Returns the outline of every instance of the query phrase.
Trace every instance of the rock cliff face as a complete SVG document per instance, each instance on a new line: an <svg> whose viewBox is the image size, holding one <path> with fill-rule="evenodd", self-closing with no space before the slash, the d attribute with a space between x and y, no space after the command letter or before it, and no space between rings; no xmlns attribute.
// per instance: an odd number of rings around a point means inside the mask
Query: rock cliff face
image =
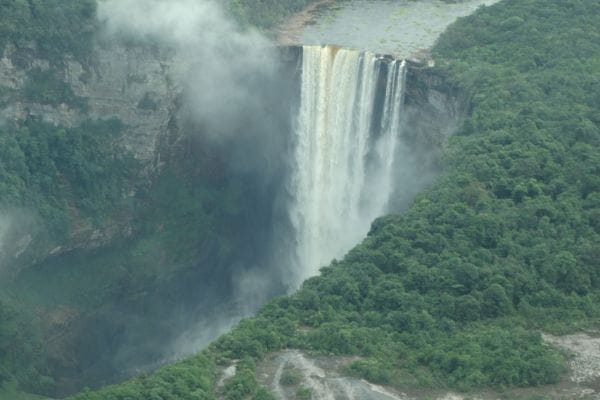
<svg viewBox="0 0 600 400"><path fill-rule="evenodd" d="M419 157L421 168L436 172L442 151L449 137L455 133L467 112L468 102L457 88L451 86L437 70L424 63L409 61L406 80L406 89L404 101L405 113L405 126L403 133L411 143Z"/></svg>
<svg viewBox="0 0 600 400"><path fill-rule="evenodd" d="M449 85L444 76L439 73L435 68L429 66L425 63L408 61L407 84L405 98L405 106L409 113L407 124L412 127L412 135L417 142L426 143L437 148L436 143L440 144L456 131L458 124L466 114L468 105L467 100L458 89ZM433 60L428 62L433 64Z"/></svg>
<svg viewBox="0 0 600 400"><path fill-rule="evenodd" d="M161 160L168 156L169 149L165 144L172 144L180 134L177 126L184 126L178 111L186 77L192 60L184 60L168 49L158 47L107 43L97 46L85 64L67 55L58 65L37 57L35 47L17 49L8 45L0 59L0 123L25 121L29 118L35 118L57 126L74 127L87 120L118 118L126 127L118 143L120 148L134 156L141 164L140 176L142 180L150 178L161 166ZM409 61L405 98L405 134L413 143L416 154L423 154L418 161L421 172L434 174L439 154L448 135L452 133L465 110L465 103L456 92L445 84L444 79L423 64ZM115 214L103 220L101 224L93 223L74 208L70 214L71 233L66 243L40 237L35 223L21 224L6 219L0 262L16 264L21 268L51 255L79 248L94 248L131 234L130 215L115 208ZM51 71L69 88L78 100L77 105L66 102L51 104L23 95L32 71ZM291 79L297 80L300 73L302 52L299 46L280 47L281 59ZM124 188L125 196L135 195L133 188Z"/></svg>
<svg viewBox="0 0 600 400"><path fill-rule="evenodd" d="M125 127L123 134L119 139L118 147L131 154L139 163L141 169L139 175L144 179L151 177L160 165L160 143L168 132L173 133L174 125L172 121L178 96L181 91L181 78L186 64L174 57L169 50L140 46L127 47L118 43L96 47L87 63L82 63L67 55L58 66L38 57L34 47L17 49L7 45L0 59L0 124L11 122L19 123L31 118L62 127L75 127L87 120L117 118ZM74 208L70 214L70 234L67 242L57 242L49 238L41 238L33 223L29 229L24 229L19 219L4 217L3 242L0 263L15 264L20 268L50 255L78 248L93 248L111 242L114 238L129 235L131 231L128 216L118 210L99 224L91 222ZM60 102L52 103L24 95L32 71L51 71L69 88L83 106ZM123 188L125 196L134 196L133 188Z"/></svg>
<svg viewBox="0 0 600 400"><path fill-rule="evenodd" d="M87 119L104 119L115 117L125 124L127 129L122 138L124 147L148 167L155 167L157 159L157 144L166 129L175 106L175 101L182 85L177 85L181 65L168 50L162 50L140 46L130 47L115 44L96 48L88 63L83 64L70 57L66 57L61 65L52 67L58 70L75 95L82 98L88 104L83 110L64 104L43 104L17 96L5 100L0 109L0 115L3 120L23 121L32 115L52 124L68 127L75 126ZM36 58L35 49L17 49L8 45L0 60L0 87L17 92L23 89L28 78L28 73L34 69L47 70L51 67L48 61Z"/></svg>

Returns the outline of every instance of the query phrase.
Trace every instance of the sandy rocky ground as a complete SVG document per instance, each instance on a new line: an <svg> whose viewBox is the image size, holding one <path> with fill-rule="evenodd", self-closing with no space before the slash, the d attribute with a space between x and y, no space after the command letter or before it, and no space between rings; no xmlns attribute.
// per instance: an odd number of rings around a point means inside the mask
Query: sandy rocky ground
<svg viewBox="0 0 600 400"><path fill-rule="evenodd" d="M600 332L587 334L582 333L560 337L544 334L543 338L550 345L559 349L567 356L569 372L558 384L534 388L514 389L498 392L487 392L463 394L435 391L405 390L374 385L364 380L343 376L342 369L356 359L351 357L329 357L313 356L298 350L286 350L271 355L257 365L257 376L259 383L270 389L278 400L292 400L299 399L299 391L303 390L310 393L310 400L505 400L509 399L520 400L600 400ZM235 363L223 369L218 385L222 387L237 372ZM288 382L281 378L287 374ZM290 381L290 375L296 378Z"/></svg>
<svg viewBox="0 0 600 400"><path fill-rule="evenodd" d="M543 335L544 340L548 343L560 349L566 353L569 360L568 364L570 372L568 379L556 393L557 398L572 399L600 400L600 332L588 333L590 334L583 333L558 337L546 334Z"/></svg>

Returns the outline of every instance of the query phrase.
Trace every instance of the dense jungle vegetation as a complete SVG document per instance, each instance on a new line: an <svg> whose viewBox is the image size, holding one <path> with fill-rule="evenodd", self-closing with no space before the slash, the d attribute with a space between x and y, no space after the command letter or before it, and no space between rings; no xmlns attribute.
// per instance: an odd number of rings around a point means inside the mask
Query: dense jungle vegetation
<svg viewBox="0 0 600 400"><path fill-rule="evenodd" d="M97 5L96 0L78 0L66 2L61 0L0 0L0 50L10 43L18 47L29 47L35 44L35 50L44 57L54 62L58 62L63 59L65 54L71 54L79 58L87 57L91 49L90 43L96 31L96 25L95 18Z"/></svg>
<svg viewBox="0 0 600 400"><path fill-rule="evenodd" d="M324 354L362 356L348 367L348 372L375 382L394 386L454 388L460 390L488 387L530 386L556 382L564 369L563 356L542 342L540 331L562 333L597 327L600 322L599 206L600 190L600 4L592 0L507 0L458 21L440 39L434 50L440 72L470 98L469 116L455 137L451 138L444 161L445 173L433 187L420 195L406 214L388 216L375 221L366 240L342 259L323 269L321 275L306 281L297 294L269 302L255 318L248 319L196 357L102 391L82 393L72 399L213 399L217 367L241 358L237 375L226 383L220 394L227 399L268 399L272 397L258 386L254 374L255 363L268 353L285 348L298 348Z"/></svg>
<svg viewBox="0 0 600 400"><path fill-rule="evenodd" d="M529 386L555 382L564 370L563 356L542 343L540 331L566 333L600 325L600 154L600 4L594 0L506 0L459 21L441 37L434 51L438 72L469 98L469 116L447 148L443 175L431 189L421 194L407 213L377 219L368 237L344 258L323 269L321 276L308 280L297 294L275 300L196 357L99 391L85 391L72 399L214 399L217 369L241 358L237 373L218 393L228 399L272 399L255 381L255 364L269 352L285 348L299 348L322 354L362 356L348 367L348 373L376 382L399 387L434 387L464 390L485 387ZM208 246L225 261L232 246L228 241L243 203L243 182L212 182L211 177L172 161L150 190L141 190L137 199L143 206L135 218L141 240L120 246L91 261L79 254L67 256L86 267L77 278L62 268L64 259L53 263L54 282L25 279L15 287L32 292L32 302L98 306L107 298L129 292L120 300L126 309L140 307L136 300L155 283L164 261L184 265ZM90 122L68 131L31 119L19 126L0 126L0 205L14 207L29 205L38 208L54 234L63 236L69 229L66 217L70 205L101 218L137 169L130 159L112 159L114 138L120 131L118 121ZM9 43L25 47L35 43L50 62L59 62L66 52L82 59L87 57L95 28L93 0L0 0L0 48ZM16 385L33 392L51 392L54 384L37 329L5 302L0 303L0 384L5 384L6 398L18 398L11 388ZM307 2L230 1L230 11L246 24L268 27ZM50 104L58 98L80 104L59 82L36 71L24 96L41 97ZM118 265L112 277L120 286L88 291L83 297L64 282L94 282L105 278L103 266ZM47 299L43 288L58 287L61 298ZM150 250L167 240L170 251ZM180 223L191 229L190 238L176 228ZM0 88L0 103L14 94ZM171 321L158 321L150 329L159 330ZM104 184L87 187L78 183L92 180ZM179 201L175 208L168 200L175 191ZM208 244L194 239L209 236ZM73 157L64 157L66 146ZM97 332L99 344L105 332Z"/></svg>

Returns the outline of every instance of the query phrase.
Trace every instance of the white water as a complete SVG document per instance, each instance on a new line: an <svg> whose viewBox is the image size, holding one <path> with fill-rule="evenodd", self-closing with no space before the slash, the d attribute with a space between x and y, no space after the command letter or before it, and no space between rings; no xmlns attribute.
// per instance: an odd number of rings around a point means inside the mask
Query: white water
<svg viewBox="0 0 600 400"><path fill-rule="evenodd" d="M306 278L316 274L319 268L342 256L366 235L373 220L386 212L389 198L394 186L394 166L399 144L402 100L405 75L405 62L382 59L371 53L337 48L330 46L304 46L303 51L301 101L295 138L294 162L289 189L293 199L290 208L290 217L296 232L296 254L299 267L292 278L291 286L296 287ZM373 121L378 92L378 76L384 72L385 96L381 121Z"/></svg>

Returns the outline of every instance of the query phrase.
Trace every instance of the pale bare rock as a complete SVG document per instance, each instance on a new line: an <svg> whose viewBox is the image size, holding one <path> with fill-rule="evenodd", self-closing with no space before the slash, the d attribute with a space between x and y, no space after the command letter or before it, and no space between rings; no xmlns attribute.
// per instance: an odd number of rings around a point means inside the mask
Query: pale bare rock
<svg viewBox="0 0 600 400"><path fill-rule="evenodd" d="M593 337L583 333L558 337L547 334L543 335L544 340L551 344L568 351L573 354L573 358L569 362L569 366L571 370L570 381L580 384L591 383L600 379L600 337Z"/></svg>
<svg viewBox="0 0 600 400"><path fill-rule="evenodd" d="M217 383L217 388L221 388L225 385L226 381L235 376L237 372L237 361L231 365L223 370L219 379Z"/></svg>
<svg viewBox="0 0 600 400"><path fill-rule="evenodd" d="M267 387L277 400L295 400L299 389L308 390L313 400L470 400L492 400L509 399L522 400L536 398L559 400L571 399L590 400L600 400L600 394L595 388L598 383L600 338L596 338L583 334L560 337L544 335L544 339L550 344L565 349L575 356L570 365L573 370L573 375L565 378L556 384L544 386L524 388L510 388L500 393L493 390L484 390L465 394L432 389L395 388L376 385L361 379L347 376L345 368L357 358L325 356L312 356L300 350L287 350L272 354L257 365L257 376L259 383ZM299 381L291 383L282 381L285 374L292 374Z"/></svg>
<svg viewBox="0 0 600 400"><path fill-rule="evenodd" d="M437 398L437 400L497 400L497 398L487 397L485 399L482 397L474 397L471 395L465 396L452 393L448 393L442 397Z"/></svg>
<svg viewBox="0 0 600 400"><path fill-rule="evenodd" d="M287 350L274 355L259 365L259 380L270 389L275 398L282 400L291 400L296 398L297 390L301 388L310 391L312 400L413 400L414 398L402 393L398 393L392 389L373 384L361 379L343 376L338 370L354 358L325 357L313 358L298 350ZM292 371L299 379L299 383L289 384L281 384L282 376L287 372Z"/></svg>

